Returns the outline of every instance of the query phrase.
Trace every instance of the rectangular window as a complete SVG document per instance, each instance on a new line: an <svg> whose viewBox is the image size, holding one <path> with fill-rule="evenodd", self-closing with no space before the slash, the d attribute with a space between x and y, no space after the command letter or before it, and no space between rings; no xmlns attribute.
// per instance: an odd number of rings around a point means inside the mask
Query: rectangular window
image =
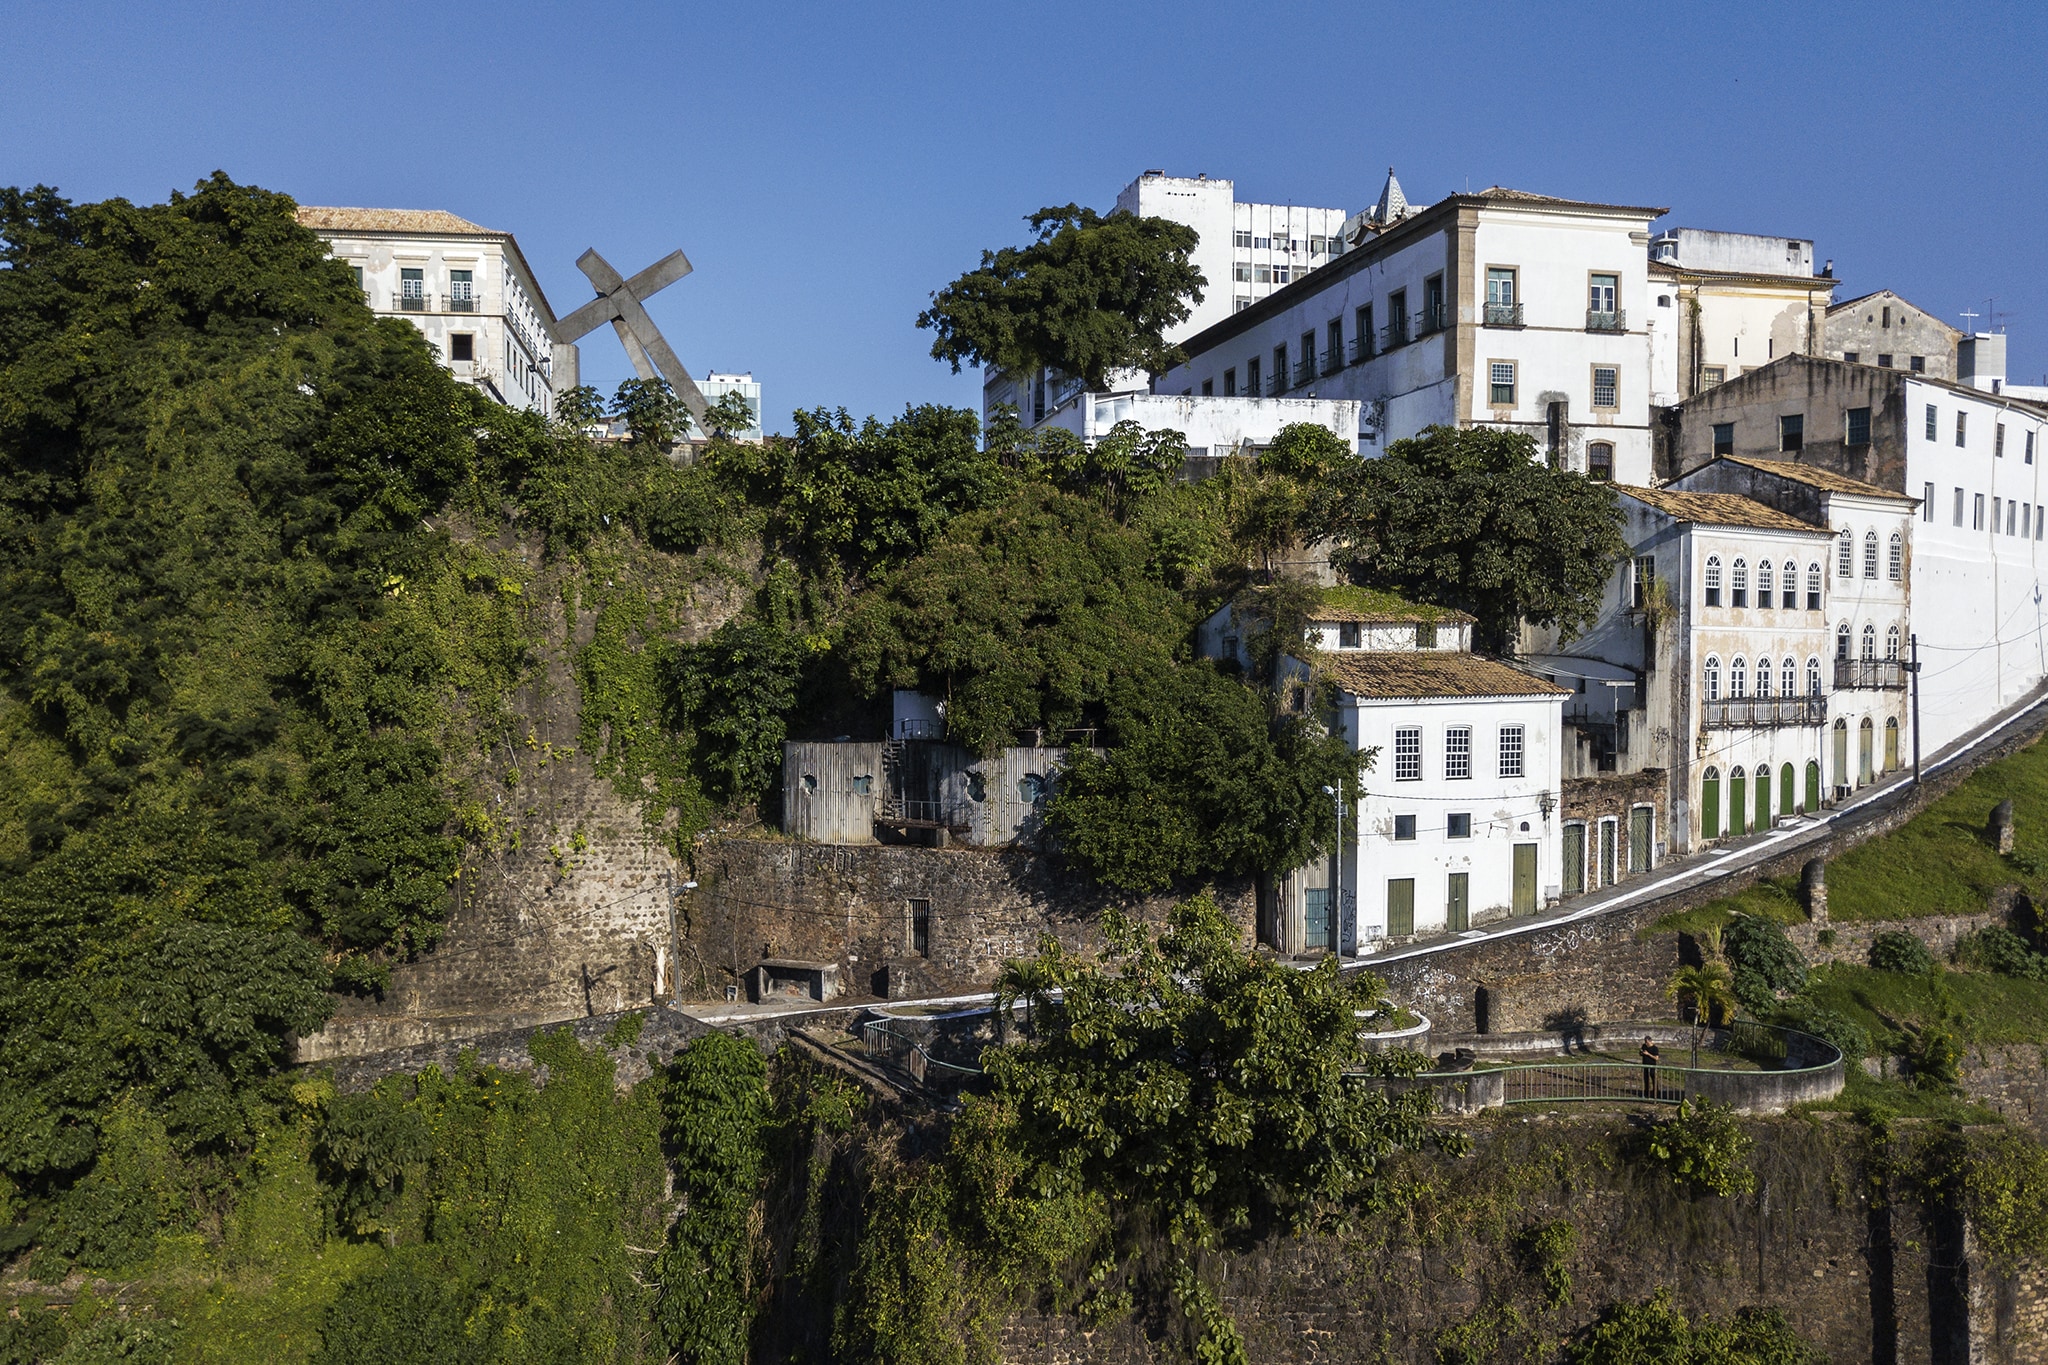
<svg viewBox="0 0 2048 1365"><path fill-rule="evenodd" d="M1274 266L1272 272L1274 284L1285 284L1290 282L1292 274L1291 268L1286 266Z"/></svg>
<svg viewBox="0 0 2048 1365"><path fill-rule="evenodd" d="M1339 624L1339 647L1351 649L1359 648L1361 643L1361 626L1354 622Z"/></svg>
<svg viewBox="0 0 2048 1365"><path fill-rule="evenodd" d="M1641 610L1653 599L1655 586L1655 562L1653 556L1635 556L1631 587L1631 609Z"/></svg>
<svg viewBox="0 0 2048 1365"><path fill-rule="evenodd" d="M466 269L450 269L450 298L457 311L469 311L463 306L474 302L473 272Z"/></svg>
<svg viewBox="0 0 2048 1365"><path fill-rule="evenodd" d="M1893 356L1888 353L1880 353L1877 358L1877 363L1879 367L1888 369L1893 368Z"/></svg>
<svg viewBox="0 0 2048 1365"><path fill-rule="evenodd" d="M1261 361L1257 356L1247 359L1245 370L1246 384L1245 391L1246 395L1254 398L1263 396Z"/></svg>
<svg viewBox="0 0 2048 1365"><path fill-rule="evenodd" d="M1451 727L1446 730L1445 747L1445 778L1450 779L1468 779L1471 775L1471 741L1472 733L1470 727Z"/></svg>
<svg viewBox="0 0 2048 1365"><path fill-rule="evenodd" d="M1999 524L2001 507L2001 500L1994 496L1992 500L1990 528L1993 534L1997 533Z"/></svg>
<svg viewBox="0 0 2048 1365"><path fill-rule="evenodd" d="M1445 306L1445 291L1443 277L1437 274L1426 279L1424 286L1424 328L1429 331L1439 330L1448 325Z"/></svg>
<svg viewBox="0 0 2048 1365"><path fill-rule="evenodd" d="M1486 302L1491 307L1497 306L1510 307L1517 301L1515 268L1499 267L1489 267L1487 271L1487 289Z"/></svg>
<svg viewBox="0 0 2048 1365"><path fill-rule="evenodd" d="M1922 521L1931 524L1934 519L1934 509L1933 504L1935 486L1931 483L1923 483L1922 516Z"/></svg>
<svg viewBox="0 0 2048 1365"><path fill-rule="evenodd" d="M2035 525L2034 538L2037 542L2043 540L2044 533L2048 533L2048 509L2036 504L2034 521Z"/></svg>
<svg viewBox="0 0 2048 1365"><path fill-rule="evenodd" d="M1985 495L1979 494L1974 496L1972 521L1971 530L1984 530Z"/></svg>
<svg viewBox="0 0 2048 1365"><path fill-rule="evenodd" d="M1966 447L1966 429L1967 415L1965 411L1959 410L1956 416L1955 431L1955 446L1960 447Z"/></svg>
<svg viewBox="0 0 2048 1365"><path fill-rule="evenodd" d="M1341 319L1331 319L1326 326L1327 346L1324 362L1324 372L1333 372L1343 366L1344 360L1342 326Z"/></svg>
<svg viewBox="0 0 2048 1365"><path fill-rule="evenodd" d="M1713 423L1713 454L1717 457L1734 455L1734 422Z"/></svg>
<svg viewBox="0 0 2048 1365"><path fill-rule="evenodd" d="M1252 234L1247 230L1238 230L1233 233L1234 247L1238 249L1250 249L1252 245Z"/></svg>
<svg viewBox="0 0 2048 1365"><path fill-rule="evenodd" d="M1201 385L1201 392L1203 396L1214 396L1214 381L1205 379Z"/></svg>
<svg viewBox="0 0 2048 1365"><path fill-rule="evenodd" d="M1414 841L1417 837L1417 816L1411 814L1394 816L1394 839L1398 841Z"/></svg>
<svg viewBox="0 0 2048 1365"><path fill-rule="evenodd" d="M1614 409L1618 407L1618 367L1596 366L1592 370L1592 406L1596 409Z"/></svg>
<svg viewBox="0 0 2048 1365"><path fill-rule="evenodd" d="M1270 283L1272 279L1272 271L1270 266L1261 264L1253 267L1252 278L1254 283Z"/></svg>
<svg viewBox="0 0 2048 1365"><path fill-rule="evenodd" d="M1844 354L1844 360L1848 363L1860 363L1860 353L1853 351L1846 351Z"/></svg>
<svg viewBox="0 0 2048 1365"><path fill-rule="evenodd" d="M1725 366L1702 366L1700 384L1702 389L1714 387L1724 382L1726 375Z"/></svg>
<svg viewBox="0 0 2048 1365"><path fill-rule="evenodd" d="M401 297L410 300L420 300L424 295L423 269L411 268L401 267Z"/></svg>
<svg viewBox="0 0 2048 1365"><path fill-rule="evenodd" d="M1395 779L1399 781L1421 780L1421 732L1420 728L1404 727L1396 730L1394 747Z"/></svg>
<svg viewBox="0 0 2048 1365"><path fill-rule="evenodd" d="M1407 314L1407 297L1405 289L1390 293L1387 332L1387 343L1389 347L1405 344L1408 339L1409 320Z"/></svg>
<svg viewBox="0 0 2048 1365"><path fill-rule="evenodd" d="M1954 489L1954 500L1953 527L1962 527L1964 523L1965 501L1965 490L1959 487Z"/></svg>
<svg viewBox="0 0 2048 1365"><path fill-rule="evenodd" d="M1596 273L1589 276L1589 326L1611 328L1618 326L1618 275Z"/></svg>
<svg viewBox="0 0 2048 1365"><path fill-rule="evenodd" d="M1254 249L1266 250L1271 248L1271 237L1254 237L1251 244Z"/></svg>
<svg viewBox="0 0 2048 1365"><path fill-rule="evenodd" d="M1471 837L1471 815L1467 813L1454 813L1447 815L1446 830L1446 837L1453 839L1465 839Z"/></svg>
<svg viewBox="0 0 2048 1365"><path fill-rule="evenodd" d="M1499 733L1499 777L1523 777L1524 773L1525 727L1518 725L1502 727Z"/></svg>
<svg viewBox="0 0 2048 1365"><path fill-rule="evenodd" d="M467 362L474 360L474 338L472 334L462 333L451 333L449 338L450 344L450 361Z"/></svg>
<svg viewBox="0 0 2048 1365"><path fill-rule="evenodd" d="M1416 623L1414 640L1417 650L1434 650L1437 646L1437 627L1434 621Z"/></svg>
<svg viewBox="0 0 2048 1365"><path fill-rule="evenodd" d="M2035 432L2029 431L2024 434L2024 462L2028 464L2034 463Z"/></svg>
<svg viewBox="0 0 2048 1365"><path fill-rule="evenodd" d="M1273 348L1272 356L1273 364L1271 380L1271 391L1276 394L1285 390L1288 383L1288 347L1283 344Z"/></svg>
<svg viewBox="0 0 2048 1365"><path fill-rule="evenodd" d="M1235 368L1229 368L1224 371L1223 379L1224 391L1224 396L1236 396L1238 391L1237 384L1237 374Z"/></svg>
<svg viewBox="0 0 2048 1365"><path fill-rule="evenodd" d="M1252 267L1247 263L1237 263L1233 269L1234 281L1250 283L1252 279Z"/></svg>
<svg viewBox="0 0 2048 1365"><path fill-rule="evenodd" d="M1799 452L1803 447L1803 414L1790 414L1780 416L1781 452Z"/></svg>
<svg viewBox="0 0 2048 1365"><path fill-rule="evenodd" d="M1354 358L1361 361L1369 358L1374 354L1375 340L1372 306L1367 305L1356 309L1354 346L1357 353Z"/></svg>
<svg viewBox="0 0 2048 1365"><path fill-rule="evenodd" d="M2005 439L2006 425L2001 422L1994 425L1994 458L2002 458Z"/></svg>
<svg viewBox="0 0 2048 1365"><path fill-rule="evenodd" d="M355 283L358 289L364 288L364 268L360 265L351 265L350 268L354 277Z"/></svg>
<svg viewBox="0 0 2048 1365"><path fill-rule="evenodd" d="M1870 427L1871 409L1867 406L1848 409L1846 417L1846 442L1850 445L1867 445L1870 441Z"/></svg>
<svg viewBox="0 0 2048 1365"><path fill-rule="evenodd" d="M908 914L910 934L910 949L917 957L930 958L931 900L920 898L908 900Z"/></svg>
<svg viewBox="0 0 2048 1365"><path fill-rule="evenodd" d="M1489 365L1489 383L1490 405L1498 407L1514 407L1516 399L1516 366L1514 361L1492 361Z"/></svg>
<svg viewBox="0 0 2048 1365"><path fill-rule="evenodd" d="M1938 439L1938 408L1931 403L1925 406L1924 427L1924 438L1931 441Z"/></svg>
<svg viewBox="0 0 2048 1365"><path fill-rule="evenodd" d="M2014 500L2008 500L2006 507L2005 532L2008 536L2015 534L2016 519L2015 510L2018 505Z"/></svg>

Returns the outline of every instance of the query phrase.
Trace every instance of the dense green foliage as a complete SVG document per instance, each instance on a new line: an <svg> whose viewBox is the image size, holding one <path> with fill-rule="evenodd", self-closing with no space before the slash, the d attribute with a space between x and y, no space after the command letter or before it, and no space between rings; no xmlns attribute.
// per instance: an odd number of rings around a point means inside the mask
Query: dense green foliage
<svg viewBox="0 0 2048 1365"><path fill-rule="evenodd" d="M916 325L936 332L931 354L959 371L964 363L1023 376L1043 367L1082 379L1091 389L1102 389L1111 370L1138 367L1160 374L1180 358L1180 351L1163 340L1165 331L1190 316L1189 301L1200 302L1207 281L1191 262L1197 232L1180 223L1118 211L1105 215L1071 204L1039 211L1026 219L1036 238L1029 245L982 252L982 264L932 295L932 306L919 315Z"/></svg>
<svg viewBox="0 0 2048 1365"><path fill-rule="evenodd" d="M1794 994L1805 985L1806 962L1776 920L1762 916L1739 916L1727 927L1722 948L1733 969L1733 991L1743 1008L1758 1018L1768 1017L1776 1006L1779 993Z"/></svg>
<svg viewBox="0 0 2048 1365"><path fill-rule="evenodd" d="M1747 1159L1754 1144L1729 1107L1695 1095L1684 1100L1675 1113L1653 1125L1645 1137L1644 1150L1667 1174L1671 1182L1691 1191L1727 1196L1753 1191L1756 1177Z"/></svg>
<svg viewBox="0 0 2048 1365"><path fill-rule="evenodd" d="M1472 613L1478 620L1478 638L1494 649L1513 647L1521 621L1555 627L1568 637L1595 619L1614 567L1626 554L1619 508L1611 488L1578 475L1544 465L1526 434L1480 427L1461 429L1436 427L1415 438L1393 442L1381 458L1343 465L1320 496L1314 529L1338 543L1333 558L1361 581Z"/></svg>
<svg viewBox="0 0 2048 1365"><path fill-rule="evenodd" d="M1662 1291L1644 1304L1617 1304L1569 1344L1562 1358L1566 1365L1823 1365L1827 1357L1800 1338L1776 1309L1742 1308L1725 1322L1706 1316L1690 1320L1673 1304L1667 1291Z"/></svg>
<svg viewBox="0 0 2048 1365"><path fill-rule="evenodd" d="M1920 975L1932 973L1935 969L1935 959L1923 941L1913 934L1902 931L1886 931L1873 937L1870 952L1870 965L1877 970Z"/></svg>

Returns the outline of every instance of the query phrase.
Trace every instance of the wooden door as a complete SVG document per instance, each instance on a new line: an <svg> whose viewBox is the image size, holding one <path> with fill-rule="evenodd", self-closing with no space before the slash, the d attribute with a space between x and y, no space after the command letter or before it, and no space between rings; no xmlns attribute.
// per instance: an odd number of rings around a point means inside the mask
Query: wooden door
<svg viewBox="0 0 2048 1365"><path fill-rule="evenodd" d="M1523 916L1536 914L1537 904L1537 878L1538 845L1531 843L1514 844L1512 898L1511 909L1513 914Z"/></svg>
<svg viewBox="0 0 2048 1365"><path fill-rule="evenodd" d="M1463 872L1449 873L1446 907L1446 929L1451 932L1461 932L1469 929L1469 874Z"/></svg>
<svg viewBox="0 0 2048 1365"><path fill-rule="evenodd" d="M1387 885L1388 926L1387 931L1390 937L1406 937L1414 935L1414 880L1410 878L1389 879Z"/></svg>

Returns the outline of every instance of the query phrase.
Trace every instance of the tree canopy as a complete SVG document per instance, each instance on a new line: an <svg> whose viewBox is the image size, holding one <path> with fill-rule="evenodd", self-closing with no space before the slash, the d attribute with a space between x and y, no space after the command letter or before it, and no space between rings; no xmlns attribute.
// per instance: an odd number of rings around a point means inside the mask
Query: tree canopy
<svg viewBox="0 0 2048 1365"><path fill-rule="evenodd" d="M950 363L956 374L965 363L1021 375L1042 367L1079 378L1092 388L1103 388L1111 370L1138 367L1160 374L1178 361L1182 353L1163 338L1166 330L1187 319L1208 282L1190 260L1199 235L1192 228L1164 219L1117 211L1107 215L1071 204L1041 209L1026 219L1036 237L1029 245L982 252L982 264L932 295L932 306L918 315L917 326L936 332L930 355Z"/></svg>
<svg viewBox="0 0 2048 1365"><path fill-rule="evenodd" d="M1482 428L1433 427L1418 437L1392 442L1384 456L1345 467L1327 484L1311 520L1314 532L1335 542L1333 560L1358 580L1424 601L1465 610L1477 617L1479 639L1494 650L1512 648L1521 622L1557 627L1568 636L1595 620L1611 572L1627 552L1619 507L1610 487L1544 464L1527 434Z"/></svg>

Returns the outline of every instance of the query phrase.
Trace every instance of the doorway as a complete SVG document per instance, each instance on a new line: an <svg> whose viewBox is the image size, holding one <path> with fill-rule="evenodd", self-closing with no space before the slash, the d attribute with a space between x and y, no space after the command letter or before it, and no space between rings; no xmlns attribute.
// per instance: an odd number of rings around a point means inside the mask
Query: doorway
<svg viewBox="0 0 2048 1365"><path fill-rule="evenodd" d="M1536 886L1538 856L1538 845L1531 843L1519 843L1514 845L1511 913L1517 916L1535 915L1537 909Z"/></svg>

